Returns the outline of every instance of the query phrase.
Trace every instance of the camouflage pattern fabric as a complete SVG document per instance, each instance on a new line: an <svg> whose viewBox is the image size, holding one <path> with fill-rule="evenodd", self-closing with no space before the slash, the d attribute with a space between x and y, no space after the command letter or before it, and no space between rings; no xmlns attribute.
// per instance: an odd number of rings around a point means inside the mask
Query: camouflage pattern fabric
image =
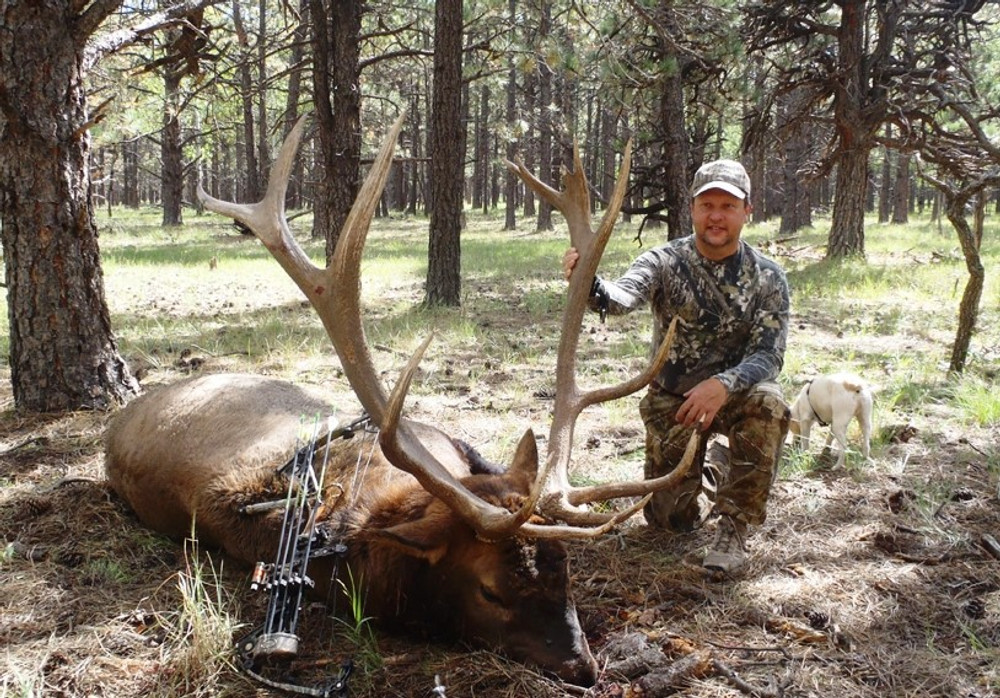
<svg viewBox="0 0 1000 698"><path fill-rule="evenodd" d="M667 361L639 407L646 430L646 478L664 475L679 462L692 432L676 422L676 412L685 400L683 393L712 376L723 383L730 395L706 432L727 435L731 456L727 476L705 463L706 438L685 481L673 491L656 493L644 511L649 524L677 531L695 529L712 511L729 515L750 525L764 522L766 505L789 424L789 409L775 380L783 364L789 324L789 292L784 270L741 240L738 251L722 261L710 261L698 252L693 234L641 254L622 277L614 281L595 280L590 306L596 309L603 303L611 314L625 314L648 303L654 315L654 344L658 346L673 317L680 317L676 339Z"/></svg>
<svg viewBox="0 0 1000 698"><path fill-rule="evenodd" d="M788 331L789 309L789 292L783 269L741 240L738 253L720 262L714 262L701 256L696 249L693 235L670 242L640 255L622 277L614 281L597 279L590 307L597 309L599 294L606 294L608 313L625 314L649 303L655 318L654 346L658 346L674 315L681 317L676 339L667 361L655 382L662 390L680 395L705 379L715 376L723 383L731 394L745 390L762 381L775 379L782 367Z"/></svg>
<svg viewBox="0 0 1000 698"><path fill-rule="evenodd" d="M679 532L688 531L698 527L710 513L727 514L748 524L759 525L765 521L768 496L779 466L781 450L788 430L790 413L779 386L771 380L731 395L701 439L701 445L690 470L679 487L655 493L643 512L649 525ZM664 475L680 462L692 430L676 422L675 416L685 397L652 387L640 403L640 412L646 428L646 448L645 475L647 479ZM711 432L728 436L730 455L728 472L722 472L711 464L705 465L707 437Z"/></svg>

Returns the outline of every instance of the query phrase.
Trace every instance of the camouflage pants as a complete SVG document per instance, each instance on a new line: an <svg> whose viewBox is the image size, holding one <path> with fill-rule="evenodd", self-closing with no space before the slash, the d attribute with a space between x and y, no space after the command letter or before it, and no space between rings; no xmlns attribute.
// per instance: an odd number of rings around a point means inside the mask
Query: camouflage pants
<svg viewBox="0 0 1000 698"><path fill-rule="evenodd" d="M694 461L684 480L674 489L655 493L643 512L649 525L679 532L696 529L713 510L754 525L764 523L770 489L777 473L782 447L788 430L790 415L779 386L773 382L765 382L739 393L732 394L704 434ZM640 403L640 412L646 428L645 475L647 479L664 475L680 461L692 431L675 420L676 414L685 397L651 389ZM728 436L730 452L728 474L711 464L706 466L705 459L708 436L713 433Z"/></svg>

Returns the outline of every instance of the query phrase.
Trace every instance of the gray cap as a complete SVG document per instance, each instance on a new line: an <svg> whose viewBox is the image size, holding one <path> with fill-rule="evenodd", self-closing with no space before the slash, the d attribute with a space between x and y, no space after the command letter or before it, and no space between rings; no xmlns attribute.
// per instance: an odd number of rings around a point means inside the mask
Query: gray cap
<svg viewBox="0 0 1000 698"><path fill-rule="evenodd" d="M699 168L694 177L691 189L693 198L710 189L721 189L743 200L749 199L751 187L750 179L743 165L737 161L728 159L722 159L705 163Z"/></svg>

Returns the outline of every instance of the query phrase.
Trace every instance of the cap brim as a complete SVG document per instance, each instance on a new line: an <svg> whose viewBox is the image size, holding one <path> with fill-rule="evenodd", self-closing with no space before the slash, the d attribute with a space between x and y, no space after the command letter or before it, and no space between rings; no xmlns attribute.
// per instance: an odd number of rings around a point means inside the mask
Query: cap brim
<svg viewBox="0 0 1000 698"><path fill-rule="evenodd" d="M694 198L709 190L716 189L722 190L742 200L747 199L747 194L740 188L728 182L722 181L711 181L700 187L691 197Z"/></svg>

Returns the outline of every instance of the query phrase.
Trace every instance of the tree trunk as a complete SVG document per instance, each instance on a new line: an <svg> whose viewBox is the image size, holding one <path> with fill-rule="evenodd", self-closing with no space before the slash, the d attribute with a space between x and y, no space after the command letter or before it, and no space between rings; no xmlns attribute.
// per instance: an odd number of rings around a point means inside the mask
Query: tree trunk
<svg viewBox="0 0 1000 698"><path fill-rule="evenodd" d="M423 185L423 168L419 163L423 153L423 124L421 120L420 102L419 95L415 93L411 98L411 104L408 111L412 126L412 144L413 162L409 163L408 183L409 189L406 212L409 215L416 215L419 203L427 190Z"/></svg>
<svg viewBox="0 0 1000 698"><path fill-rule="evenodd" d="M258 201L262 195L262 188L260 174L260 165L256 156L256 142L254 124L253 82L251 72L251 63L249 37L242 19L240 0L232 0L234 26L242 53L237 70L239 76L243 124L243 141L242 148L245 155L245 187L239 198L241 200L253 202Z"/></svg>
<svg viewBox="0 0 1000 698"><path fill-rule="evenodd" d="M601 142L603 157L601 165L601 174L598 182L599 190L604 201L610 201L616 178L616 162L617 154L615 150L616 123L614 111L606 108L601 110Z"/></svg>
<svg viewBox="0 0 1000 698"><path fill-rule="evenodd" d="M463 203L463 169L465 138L462 118L462 47L463 25L461 0L439 0L435 7L433 99L430 128L431 198L426 304L460 306L460 238Z"/></svg>
<svg viewBox="0 0 1000 698"><path fill-rule="evenodd" d="M837 181L827 253L830 258L864 255L864 217L869 171L868 161L872 143L872 125L864 116L863 96L866 92L864 76L864 39L865 33L864 0L846 0L843 4L838 35L838 58L841 74L834 100L835 126L837 130L840 148L837 170Z"/></svg>
<svg viewBox="0 0 1000 698"><path fill-rule="evenodd" d="M472 208L487 211L489 162L488 157L488 150L489 88L485 85L481 85L476 116L474 120L474 138L472 164L473 168L471 186Z"/></svg>
<svg viewBox="0 0 1000 698"><path fill-rule="evenodd" d="M139 186L139 144L137 138L131 138L122 142L122 155L123 167L122 204L128 208L137 209L140 203Z"/></svg>
<svg viewBox="0 0 1000 698"><path fill-rule="evenodd" d="M667 235L669 241L692 233L691 204L688 171L688 137L686 129L683 77L680 66L685 59L679 52L675 44L661 46L664 64L675 66L663 72L662 92L660 98L660 123L663 127L662 167L664 188L663 202L666 206ZM674 0L664 0L662 4L664 30L672 37L680 34L675 15Z"/></svg>
<svg viewBox="0 0 1000 698"><path fill-rule="evenodd" d="M505 87L506 102L505 115L505 122L509 131L505 150L507 160L513 161L517 154L517 147L513 132L516 118L516 79L517 73L512 52L507 58L507 83ZM515 174L508 169L505 174L505 216L504 231L516 230L517 193L519 181ZM512 26L516 26L516 7L515 0L508 0L508 16Z"/></svg>
<svg viewBox="0 0 1000 698"><path fill-rule="evenodd" d="M780 234L787 235L812 224L810 187L800 173L808 165L809 149L806 135L801 129L797 129L790 133L784 144L784 169L783 173L784 187L781 222L779 230ZM758 201L762 198L757 194Z"/></svg>
<svg viewBox="0 0 1000 698"><path fill-rule="evenodd" d="M257 109L256 124L257 141L256 145L257 153L257 161L261 168L259 178L262 197L267 183L269 164L271 160L268 136L267 113L267 87L266 58L267 52L271 48L267 45L266 30L266 22L268 17L266 0L259 0L258 7L258 33L256 38L257 50L255 66L256 74L255 96Z"/></svg>
<svg viewBox="0 0 1000 698"><path fill-rule="evenodd" d="M964 290L959 309L959 323L951 355L949 371L959 373L964 371L972 338L976 327L980 302L984 286L985 272L975 234L965 217L965 208L968 202L968 196L959 197L945 193L946 215L957 232L969 275L969 279Z"/></svg>
<svg viewBox="0 0 1000 698"><path fill-rule="evenodd" d="M808 166L811 148L810 135L807 128L796 125L789 129L783 144L784 163L783 172L784 190L781 203L781 220L779 233L783 235L791 234L798 230L812 225L811 211L812 207L811 186L801 174ZM799 111L797 101L802 97L801 93L790 93L781 104L783 121L788 119L788 113ZM755 208L764 204L762 194L755 194Z"/></svg>
<svg viewBox="0 0 1000 698"><path fill-rule="evenodd" d="M829 236L827 254L827 258L841 258L856 255L864 256L864 208L868 177L868 149L845 151L837 163L836 194L833 207L831 229Z"/></svg>
<svg viewBox="0 0 1000 698"><path fill-rule="evenodd" d="M543 182L552 184L558 181L554 176L553 157L553 127L552 118L553 96L553 72L547 61L546 49L551 31L551 8L549 0L541 0L538 36L538 43L543 49L537 53L538 75L538 101L537 108L539 168L538 173ZM540 199L538 206L538 212L536 222L536 232L553 230L552 207L545 199Z"/></svg>
<svg viewBox="0 0 1000 698"><path fill-rule="evenodd" d="M283 130L283 137L287 137L299 117L299 106L301 98L303 63L305 57L304 44L307 39L306 29L308 20L309 6L308 0L300 0L299 8L301 20L294 30L291 57L291 71L289 75ZM296 159L289 182L286 203L290 209L302 208L303 204L303 158L300 154Z"/></svg>
<svg viewBox="0 0 1000 698"><path fill-rule="evenodd" d="M893 194L892 223L899 224L908 224L908 219L910 199L910 169L911 153L900 153L897 162L897 170L893 188Z"/></svg>
<svg viewBox="0 0 1000 698"><path fill-rule="evenodd" d="M310 6L313 17L314 37L314 64L313 75L316 116L319 126L322 173L314 209L314 237L324 236L326 240L326 255L329 260L357 194L361 144L360 113L360 39L363 4L354 0L311 0Z"/></svg>
<svg viewBox="0 0 1000 698"><path fill-rule="evenodd" d="M528 118L528 124L526 132L522 134L522 151L523 163L528 171L536 172L537 152L537 140L534 116L537 102L537 77L535 73L529 73L524 76L523 93L523 112ZM533 190L529 187L522 187L523 197L522 201L523 207L522 214L527 220L536 216L536 200Z"/></svg>
<svg viewBox="0 0 1000 698"><path fill-rule="evenodd" d="M491 210L496 211L499 207L499 203L501 191L501 186L500 182L502 173L508 169L501 164L502 137L498 133L494 132L490 137L492 149L490 154L491 168L489 189L490 193L489 201Z"/></svg>
<svg viewBox="0 0 1000 698"><path fill-rule="evenodd" d="M42 412L105 407L124 402L139 390L116 346L106 303L90 190L88 117L85 94L86 78L82 44L88 37L73 34L78 18L69 2L6 3L3 16L5 25L0 34L0 229L5 262L10 339L11 384L17 409Z"/></svg>
<svg viewBox="0 0 1000 698"><path fill-rule="evenodd" d="M883 148L883 159L882 164L879 191L878 222L881 224L889 222L892 203L892 185L891 162L890 150L887 148ZM889 125L886 128L886 135L889 136Z"/></svg>
<svg viewBox="0 0 1000 698"><path fill-rule="evenodd" d="M164 89L165 101L160 144L161 148L161 184L163 213L162 220L162 227L178 226L182 224L183 186L183 152L181 141L180 118L180 74L168 68L164 76Z"/></svg>

